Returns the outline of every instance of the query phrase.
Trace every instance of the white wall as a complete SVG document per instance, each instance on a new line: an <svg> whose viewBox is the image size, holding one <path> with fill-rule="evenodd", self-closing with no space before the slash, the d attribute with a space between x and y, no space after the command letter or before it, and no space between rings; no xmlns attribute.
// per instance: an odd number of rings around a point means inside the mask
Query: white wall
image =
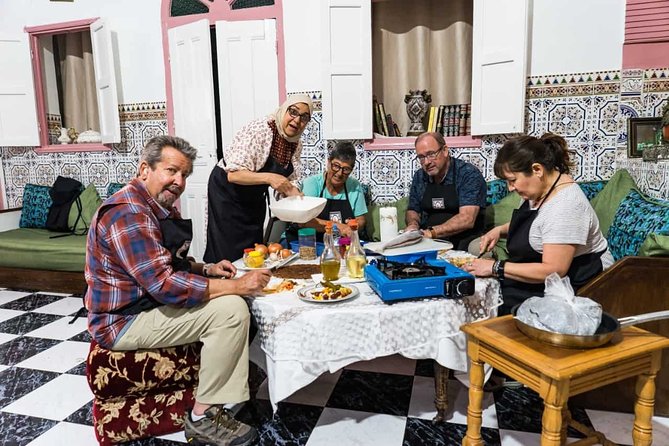
<svg viewBox="0 0 669 446"><path fill-rule="evenodd" d="M162 101L166 99L164 69L160 20L160 0L76 0L72 2L52 2L48 0L0 0L0 29L4 33L23 33L24 26L35 26L96 17L104 18L108 24L118 45L114 48L119 65L117 69L117 77L119 92L119 103L128 103Z"/></svg>
<svg viewBox="0 0 669 446"><path fill-rule="evenodd" d="M286 92L309 91L322 91L321 54L321 2L317 0L283 0L284 28L286 68Z"/></svg>
<svg viewBox="0 0 669 446"><path fill-rule="evenodd" d="M566 74L610 70L620 70L622 66L622 46L624 39L625 0L534 0L533 5L532 35L530 68L530 75Z"/></svg>

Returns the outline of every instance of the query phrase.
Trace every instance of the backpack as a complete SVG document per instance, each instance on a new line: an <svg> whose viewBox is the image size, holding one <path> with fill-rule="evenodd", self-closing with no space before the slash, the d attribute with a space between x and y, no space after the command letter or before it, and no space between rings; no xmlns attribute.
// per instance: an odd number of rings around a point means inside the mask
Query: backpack
<svg viewBox="0 0 669 446"><path fill-rule="evenodd" d="M71 178L58 176L49 193L52 199L52 204L49 210L46 223L46 228L51 231L58 232L67 232L68 234L57 236L52 236L52 238L73 234L78 222L81 217L82 207L80 196L84 188L81 182ZM68 221L70 210L74 204L78 211L77 218L73 227L68 226Z"/></svg>

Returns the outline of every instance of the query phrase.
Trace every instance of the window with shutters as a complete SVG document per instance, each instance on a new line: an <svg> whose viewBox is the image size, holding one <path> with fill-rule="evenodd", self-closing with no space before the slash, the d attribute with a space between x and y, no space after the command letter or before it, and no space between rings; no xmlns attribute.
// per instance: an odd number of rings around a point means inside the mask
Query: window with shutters
<svg viewBox="0 0 669 446"><path fill-rule="evenodd" d="M110 149L103 144L120 142L120 131L117 96L110 33L101 19L86 19L73 22L66 22L27 28L32 59L39 141L37 152L95 151Z"/></svg>

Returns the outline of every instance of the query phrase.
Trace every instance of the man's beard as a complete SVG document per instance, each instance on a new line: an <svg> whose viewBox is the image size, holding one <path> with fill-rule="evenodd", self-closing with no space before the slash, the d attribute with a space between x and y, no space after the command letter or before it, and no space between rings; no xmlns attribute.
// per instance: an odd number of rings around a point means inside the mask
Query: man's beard
<svg viewBox="0 0 669 446"><path fill-rule="evenodd" d="M167 209L171 209L174 203L180 195L180 190L172 190L168 189L163 191L159 194L157 198L157 202L163 207Z"/></svg>

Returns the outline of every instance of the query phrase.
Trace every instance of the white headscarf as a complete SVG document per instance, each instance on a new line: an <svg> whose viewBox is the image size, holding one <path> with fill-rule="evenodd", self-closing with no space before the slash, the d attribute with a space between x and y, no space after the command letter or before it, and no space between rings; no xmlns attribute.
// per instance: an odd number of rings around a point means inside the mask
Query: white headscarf
<svg viewBox="0 0 669 446"><path fill-rule="evenodd" d="M288 96L281 106L277 109L274 115L277 129L280 135L289 142L295 142L299 141L300 137L306 126L300 131L298 135L291 137L287 136L282 125L283 120L288 108L292 105L299 103L305 103L308 107L310 116L313 115L313 106L310 96L303 94L294 94Z"/></svg>

